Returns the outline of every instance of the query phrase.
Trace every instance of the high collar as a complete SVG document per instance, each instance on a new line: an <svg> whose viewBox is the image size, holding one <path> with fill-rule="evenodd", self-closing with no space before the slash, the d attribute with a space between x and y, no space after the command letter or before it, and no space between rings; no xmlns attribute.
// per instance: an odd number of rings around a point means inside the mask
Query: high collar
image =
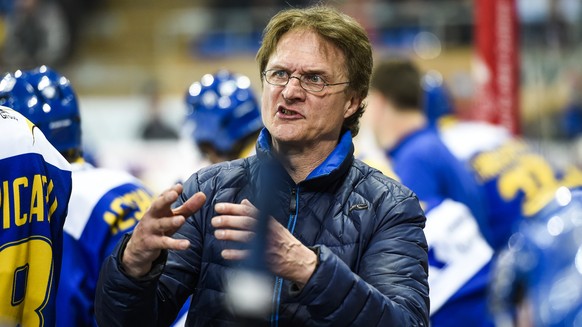
<svg viewBox="0 0 582 327"><path fill-rule="evenodd" d="M298 184L301 185L310 185L314 186L321 185L327 185L344 174L349 168L353 161L353 153L354 149L352 141L352 136L350 131L346 131L341 135L338 143L334 149L323 162L310 172L306 179ZM270 134L266 128L263 128L258 138L256 147L258 158L262 161L275 159L272 148L272 139Z"/></svg>

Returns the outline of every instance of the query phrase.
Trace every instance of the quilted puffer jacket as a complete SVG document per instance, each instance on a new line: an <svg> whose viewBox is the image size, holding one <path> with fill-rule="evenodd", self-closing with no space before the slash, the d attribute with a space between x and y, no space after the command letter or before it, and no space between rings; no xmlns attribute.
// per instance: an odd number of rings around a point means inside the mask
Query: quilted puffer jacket
<svg viewBox="0 0 582 327"><path fill-rule="evenodd" d="M273 216L304 244L314 248L318 254L319 263L313 275L300 292L289 281L275 278L272 315L264 320L274 326L428 326L429 304L427 277L427 246L423 230L425 217L414 194L404 186L353 158L353 146L350 132L345 132L331 155L303 181L296 185L286 173L280 174L279 188L268 197L276 209ZM191 247L184 251L170 251L161 255L149 274L139 279L130 278L121 270L120 257L128 237L103 264L96 299L96 315L100 326L162 326L170 324L189 295L193 295L186 326L239 326L234 316L224 305L226 276L233 271L233 263L223 259L220 254L223 249L232 248L232 244L215 239L210 221L215 214L213 205L218 202L240 203L245 198L256 204L261 193L258 188L261 164L270 158L270 135L264 129L258 140L256 156L211 166L196 173L184 184L184 191L176 206L198 191L206 193L207 202L199 212L190 217L173 237L189 239Z"/></svg>

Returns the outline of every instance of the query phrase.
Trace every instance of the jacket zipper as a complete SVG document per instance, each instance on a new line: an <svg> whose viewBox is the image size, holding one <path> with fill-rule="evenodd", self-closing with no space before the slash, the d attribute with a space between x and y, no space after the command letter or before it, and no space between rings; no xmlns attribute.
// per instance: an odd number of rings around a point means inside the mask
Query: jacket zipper
<svg viewBox="0 0 582 327"><path fill-rule="evenodd" d="M273 312L271 316L271 326L278 327L279 317L279 312L281 292L283 283L283 279L277 276L275 280L273 299ZM298 213L297 204L298 206L299 188L292 188L291 192L289 208L289 214L290 214L287 228L293 235L297 219Z"/></svg>

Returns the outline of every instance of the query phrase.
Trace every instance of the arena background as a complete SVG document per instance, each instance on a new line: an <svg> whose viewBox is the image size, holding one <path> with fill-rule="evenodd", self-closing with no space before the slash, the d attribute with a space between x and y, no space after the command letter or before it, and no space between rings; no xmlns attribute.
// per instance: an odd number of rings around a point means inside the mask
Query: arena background
<svg viewBox="0 0 582 327"><path fill-rule="evenodd" d="M157 191L187 176L204 164L188 136L172 141L145 141L140 136L142 129L155 110L161 113L161 119L177 131L181 130L185 109L183 98L189 85L206 74L224 68L249 76L256 91L260 91L260 79L254 55L259 45L261 31L268 19L281 7L310 5L312 1L236 0L203 1L199 0L81 0L0 0L0 36L2 70L7 72L47 63L70 79L79 96L86 147L98 165L130 170ZM582 88L582 7L579 0L506 0L517 7L519 83L519 130L559 166L571 162L582 165ZM474 9L479 0L346 0L324 2L338 7L357 18L367 29L374 44L375 58L399 54L411 56L423 70L439 72L451 91L458 111L472 111L475 92L475 22L479 12ZM18 17L26 10L33 11L41 29L46 28L51 34L48 50L32 58L13 46ZM363 140L364 145L373 147L369 140Z"/></svg>

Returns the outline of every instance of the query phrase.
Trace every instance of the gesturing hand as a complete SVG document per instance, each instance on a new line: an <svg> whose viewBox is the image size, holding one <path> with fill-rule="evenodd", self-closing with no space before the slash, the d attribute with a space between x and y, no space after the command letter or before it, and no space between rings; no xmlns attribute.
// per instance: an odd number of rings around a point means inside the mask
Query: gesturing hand
<svg viewBox="0 0 582 327"><path fill-rule="evenodd" d="M123 254L122 261L122 265L127 274L133 277L140 277L148 273L151 269L152 264L159 256L163 249L180 250L184 250L188 248L189 244L189 240L177 240L170 237L185 223L185 219L200 209L206 200L206 196L201 192L196 193L179 207L175 209L171 209L171 205L176 201L183 190L182 185L178 184L165 191L155 200L134 229L132 236L128 242Z"/></svg>
<svg viewBox="0 0 582 327"><path fill-rule="evenodd" d="M306 283L314 272L317 262L317 255L298 240L283 226L271 218L269 224L266 255L266 261L273 273L284 278L298 283L300 287ZM259 215L258 210L246 199L239 204L225 203L217 203L214 210L221 215L212 218L211 224L216 228L214 235L217 239L241 242L248 242L254 235L253 228ZM238 260L245 258L248 254L248 250L224 249L221 254L225 259Z"/></svg>

